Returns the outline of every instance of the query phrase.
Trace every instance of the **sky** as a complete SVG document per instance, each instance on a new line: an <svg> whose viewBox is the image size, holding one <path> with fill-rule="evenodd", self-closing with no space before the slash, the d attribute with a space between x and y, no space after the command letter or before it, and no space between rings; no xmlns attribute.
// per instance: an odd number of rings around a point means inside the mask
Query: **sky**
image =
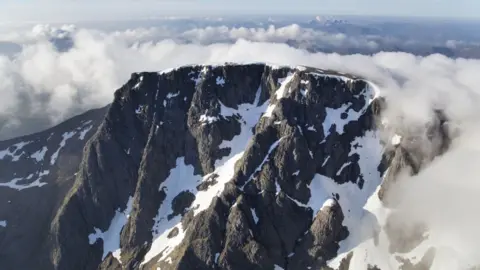
<svg viewBox="0 0 480 270"><path fill-rule="evenodd" d="M355 15L433 17L442 17L468 19L475 18L480 19L480 1L474 0L294 0L240 0L176 0L96 0L66 0L0 0L0 20L46 20L61 21L130 19L148 18L154 16L163 16L167 15L176 16L206 16L210 15L223 16L247 14L259 14L278 15L282 14L299 15L303 14L342 15Z"/></svg>

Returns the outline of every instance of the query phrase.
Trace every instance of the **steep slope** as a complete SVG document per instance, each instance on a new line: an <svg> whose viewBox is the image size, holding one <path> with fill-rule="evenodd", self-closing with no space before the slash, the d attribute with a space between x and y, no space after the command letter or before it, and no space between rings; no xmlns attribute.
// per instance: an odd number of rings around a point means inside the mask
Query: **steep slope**
<svg viewBox="0 0 480 270"><path fill-rule="evenodd" d="M93 110L73 118L57 126L46 131L6 141L0 142L0 269L33 269L31 259L41 253L41 244L48 238L49 226L61 202L74 182L74 175L82 158L82 151L83 147L101 123L108 108L106 107L101 109ZM44 261L48 259L48 254L44 254Z"/></svg>
<svg viewBox="0 0 480 270"><path fill-rule="evenodd" d="M362 80L305 68L284 68L255 64L243 66L231 65L186 67L167 72L135 74L125 86L119 90L102 126L87 147L75 186L52 224L52 262L57 269L93 268L105 258L103 268L114 268L121 262L125 268L199 269L216 267L227 269L271 269L278 267L297 269L324 265L326 260L335 257L339 242L347 237L349 229L362 214L361 207L380 183L381 146L374 130L374 120L371 103L374 97L374 89ZM82 222L72 222L78 214L83 217Z"/></svg>
<svg viewBox="0 0 480 270"><path fill-rule="evenodd" d="M387 163L375 119L379 114L382 102L374 85L352 76L303 67L279 67L262 64L239 65L228 64L219 66L190 66L162 72L133 74L130 80L118 91L101 124L94 127L95 133L85 146L80 166L74 162L68 172L56 178L56 183L68 183L61 192L50 194L35 194L36 198L48 196L55 206L49 207L50 215L39 223L42 228L49 228L48 237L36 242L29 255L22 257L19 250L5 248L10 257L7 269L304 269L320 269L340 253L351 250L365 241L358 233L358 224L373 215L364 208L370 199L376 197ZM26 239L18 247L27 246L38 233ZM345 268L353 254L345 257L340 266ZM13 157L19 154L12 148L8 153ZM66 146L59 156L64 161ZM8 222L4 235L10 235ZM64 139L73 135L64 132ZM31 191L38 192L49 185Z"/></svg>

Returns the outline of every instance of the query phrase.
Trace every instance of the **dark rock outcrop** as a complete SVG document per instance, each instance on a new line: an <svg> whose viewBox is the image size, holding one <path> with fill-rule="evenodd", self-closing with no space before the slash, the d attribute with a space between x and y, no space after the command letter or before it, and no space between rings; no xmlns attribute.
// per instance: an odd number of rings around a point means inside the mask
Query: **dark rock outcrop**
<svg viewBox="0 0 480 270"><path fill-rule="evenodd" d="M1 256L2 265L15 269L187 269L326 269L326 261L336 256L340 242L350 234L343 222L351 209L342 209L342 201L354 199L340 196L332 186L350 185L367 199L374 190L384 169L376 161L381 159L381 153L376 150L375 120L380 105L373 102L374 94L368 83L355 77L310 68L274 67L262 64L241 65L228 64L220 66L188 66L166 72L133 74L130 80L115 93L114 101L107 110L98 111L104 118L101 124L97 115L87 144L66 145L60 152L56 177L48 180L48 186L19 192L24 196L48 197L48 207L29 201L25 209L36 207L46 210L32 239L35 244L30 253L20 259L18 250L27 245L26 241L7 247L17 233L7 225L5 234L0 231ZM366 171L364 158L373 163L372 170ZM13 174L27 167L23 164L16 168L8 168ZM327 200L335 202L323 207L319 203ZM6 219L12 218L12 211L8 209ZM6 147L17 141L0 143ZM60 191L46 191L49 186ZM375 142L368 146L367 137ZM17 155L16 148L8 149Z"/></svg>

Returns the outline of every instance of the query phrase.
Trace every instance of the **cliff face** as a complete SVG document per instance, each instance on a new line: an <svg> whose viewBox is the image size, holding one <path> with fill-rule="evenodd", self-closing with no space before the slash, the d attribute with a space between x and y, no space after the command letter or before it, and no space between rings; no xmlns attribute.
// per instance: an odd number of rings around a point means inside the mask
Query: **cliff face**
<svg viewBox="0 0 480 270"><path fill-rule="evenodd" d="M7 225L0 228L0 259L5 269L297 269L319 269L326 267L328 261L364 240L351 235L356 226L366 215L364 207L382 182L382 176L389 162L375 124L382 104L373 85L351 76L304 67L277 67L261 64L241 65L228 64L219 66L190 66L162 72L133 74L130 80L116 92L113 103L108 107L82 115L54 128L54 135L49 139L50 131L1 143L7 154L0 160L1 172L0 195L13 203L0 205L0 220L5 218ZM42 161L36 161L34 152L44 146L48 146ZM352 256L348 255L342 262L341 269L347 269ZM18 142L35 140L35 147L23 146ZM29 178L29 171L39 172ZM36 180L43 173L43 178Z"/></svg>

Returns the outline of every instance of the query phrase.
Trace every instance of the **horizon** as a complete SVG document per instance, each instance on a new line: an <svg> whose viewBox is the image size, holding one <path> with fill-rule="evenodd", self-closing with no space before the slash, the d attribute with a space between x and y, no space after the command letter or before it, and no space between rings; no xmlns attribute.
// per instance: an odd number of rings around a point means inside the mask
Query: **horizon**
<svg viewBox="0 0 480 270"><path fill-rule="evenodd" d="M436 0L425 0L418 2L412 0L389 2L378 0L367 0L360 3L358 0L345 0L317 2L310 0L299 0L294 3L283 1L264 0L260 4L253 0L245 0L241 2L231 2L226 5L219 0L203 1L183 0L175 2L170 0L161 1L147 0L122 0L114 2L110 0L105 0L99 3L88 0L80 2L75 1L63 2L56 0L26 0L21 2L8 0L0 4L0 16L4 21L21 22L27 21L60 22L130 20L165 17L188 17L192 18L209 17L264 16L324 16L385 18L396 19L443 19L465 21L480 20L480 14L474 10L480 10L480 3L472 0L460 0L455 2L451 0L440 2ZM431 9L434 4L436 9Z"/></svg>

